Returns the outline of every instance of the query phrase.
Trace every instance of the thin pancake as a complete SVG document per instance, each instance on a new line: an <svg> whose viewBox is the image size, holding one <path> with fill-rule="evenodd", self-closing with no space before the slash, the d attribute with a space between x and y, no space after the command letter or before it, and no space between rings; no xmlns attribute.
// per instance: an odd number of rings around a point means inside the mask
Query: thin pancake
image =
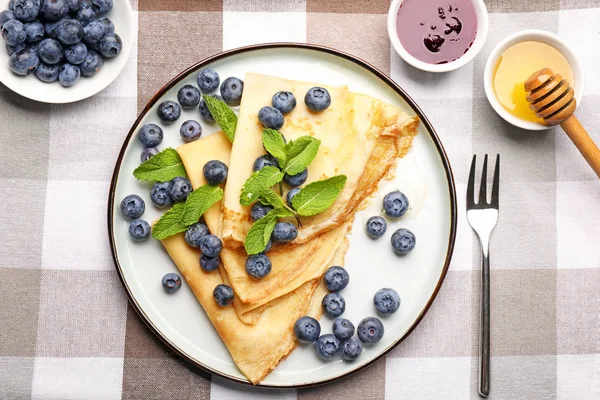
<svg viewBox="0 0 600 400"><path fill-rule="evenodd" d="M183 232L161 241L163 245L207 314L241 372L254 384L258 383L285 357L296 347L293 332L293 324L300 317L308 314L319 318L321 311L315 305L323 296L319 290L319 297L311 302L319 281L314 279L305 283L294 291L271 302L265 307L256 325L247 325L239 319L233 307L221 307L216 304L212 294L214 287L224 282L219 271L206 272L198 267L199 250L188 246L183 237ZM346 242L340 248L332 262L342 266L347 249Z"/></svg>

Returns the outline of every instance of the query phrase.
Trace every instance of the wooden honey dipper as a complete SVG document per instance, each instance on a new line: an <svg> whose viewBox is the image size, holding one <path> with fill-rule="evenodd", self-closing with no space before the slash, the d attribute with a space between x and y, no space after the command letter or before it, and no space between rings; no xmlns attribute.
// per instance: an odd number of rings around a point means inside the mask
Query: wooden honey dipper
<svg viewBox="0 0 600 400"><path fill-rule="evenodd" d="M550 68L544 68L531 75L524 84L525 91L529 93L526 98L538 117L543 119L546 124L551 126L559 124L567 134L600 179L600 151L573 113L577 107L574 91L566 80L559 74L554 74Z"/></svg>

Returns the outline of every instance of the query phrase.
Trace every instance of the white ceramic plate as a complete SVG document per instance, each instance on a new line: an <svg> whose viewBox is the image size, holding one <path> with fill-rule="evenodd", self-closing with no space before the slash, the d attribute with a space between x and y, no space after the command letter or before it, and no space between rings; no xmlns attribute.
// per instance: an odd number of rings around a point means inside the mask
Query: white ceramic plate
<svg viewBox="0 0 600 400"><path fill-rule="evenodd" d="M207 67L217 70L222 79L233 75L243 79L246 72L259 72L293 79L349 86L351 90L368 94L404 108L408 113L419 115L423 120L413 146L405 159L401 160L396 181L385 183L369 208L358 214L350 239L351 245L345 261L351 280L343 295L347 302L345 317L357 324L363 317L375 315L372 299L375 292L382 287L394 287L401 295L401 307L394 315L383 319L386 334L378 344L365 350L359 359L352 363L342 361L324 362L318 359L312 346L300 346L269 375L264 379L261 385L277 387L299 387L328 382L358 370L375 361L406 337L421 319L437 293L447 270L453 248L456 228L456 207L454 183L448 160L432 127L411 99L385 75L361 61L330 49L298 44L271 44L234 50L214 56L185 71L154 96L133 126L120 153L113 177L109 199L108 216L109 234L115 262L130 300L146 324L169 346L188 361L211 372L239 382L248 382L236 367L224 345L189 288L185 285L174 295L166 294L161 285L162 275L178 270L159 243L152 239L143 243L134 243L128 236L128 223L118 209L123 196L133 193L140 195L146 202L145 220L152 221L161 215L161 211L152 206L149 196L150 185L135 180L131 172L139 165L142 146L136 137L138 127L148 123L160 123L156 115L156 105L167 99L176 100L176 91L184 84L195 84L198 71ZM406 193L412 203L412 209L397 222L390 223L386 235L378 241L370 240L362 229L369 216L379 213L383 195L396 187ZM400 227L410 228L416 235L417 244L413 252L404 257L395 256L390 243L391 234ZM178 122L168 126L161 123L166 137L159 148L174 147L183 144L178 131L182 122L189 119L201 120L198 109L183 112ZM323 333L331 332L331 319L322 317ZM203 135L213 133L217 127L203 124Z"/></svg>
<svg viewBox="0 0 600 400"><path fill-rule="evenodd" d="M133 13L129 0L116 0L112 10L103 16L109 17L115 26L115 33L121 37L122 43L121 53L115 58L104 60L104 65L98 73L90 78L82 76L77 84L67 89L57 82L45 83L36 78L33 74L26 76L20 76L13 73L8 66L9 57L4 47L5 43L1 39L0 58L0 82L16 93L29 99L41 102L58 104L75 102L91 97L105 88L116 79L124 67L129 57L133 44L135 24L132 23ZM0 0L0 11L7 9L9 0Z"/></svg>

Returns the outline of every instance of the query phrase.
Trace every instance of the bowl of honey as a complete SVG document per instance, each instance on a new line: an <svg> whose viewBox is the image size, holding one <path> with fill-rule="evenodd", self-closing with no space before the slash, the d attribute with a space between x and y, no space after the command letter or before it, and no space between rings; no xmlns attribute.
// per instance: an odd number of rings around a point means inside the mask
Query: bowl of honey
<svg viewBox="0 0 600 400"><path fill-rule="evenodd" d="M505 120L513 125L526 130L544 130L551 127L544 124L542 119L537 116L527 101L524 83L533 73L543 68L549 68L562 76L563 80L573 88L575 97L579 105L583 94L584 80L581 65L576 56L568 44L555 34L539 30L525 30L513 34L507 37L494 48L487 61L484 74L484 85L487 98L494 110Z"/></svg>

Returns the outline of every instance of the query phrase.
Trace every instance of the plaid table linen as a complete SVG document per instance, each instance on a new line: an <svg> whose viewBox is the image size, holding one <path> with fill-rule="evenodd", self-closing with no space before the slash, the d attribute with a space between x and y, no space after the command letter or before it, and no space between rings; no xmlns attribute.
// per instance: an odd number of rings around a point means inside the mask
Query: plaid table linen
<svg viewBox="0 0 600 400"><path fill-rule="evenodd" d="M138 41L122 74L113 84L95 97L71 105L48 105L25 100L0 84L0 375L0 399L262 399L266 398L305 399L342 398L373 399L477 399L480 249L465 217L465 188L472 154L502 154L501 216L491 242L492 288L492 399L600 399L600 183L564 133L558 127L542 133L522 131L505 123L493 110L485 98L482 79L485 62L495 44L512 32L533 27L557 33L571 44L582 61L585 74L585 94L576 114L594 140L600 142L600 0L486 0L491 19L487 43L474 61L454 72L433 75L406 65L389 45L386 22L389 0L132 0L137 23ZM113 167L126 133L149 98L180 71L214 53L244 45L277 41L307 42L327 45L357 55L391 76L417 101L436 129L450 157L457 184L459 223L455 252L446 280L433 306L414 332L382 361L351 378L322 387L298 390L265 390L243 387L203 373L175 356L151 334L129 305L111 259L106 222L106 201Z"/></svg>

